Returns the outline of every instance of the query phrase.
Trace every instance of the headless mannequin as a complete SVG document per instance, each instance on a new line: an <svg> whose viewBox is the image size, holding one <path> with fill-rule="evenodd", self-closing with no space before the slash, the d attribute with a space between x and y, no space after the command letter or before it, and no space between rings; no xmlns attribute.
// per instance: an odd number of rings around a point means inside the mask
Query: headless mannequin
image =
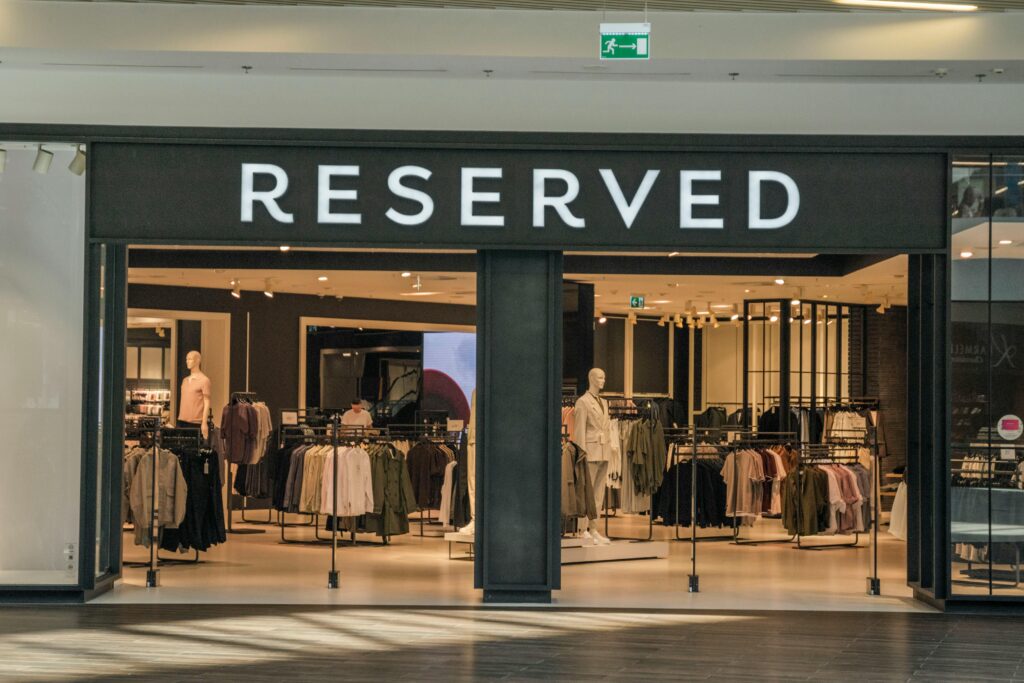
<svg viewBox="0 0 1024 683"><path fill-rule="evenodd" d="M460 534L475 535L475 502L476 448L476 389L474 389L471 396L471 414L466 436L467 440L467 472L468 492L471 515L471 522L460 529Z"/></svg>
<svg viewBox="0 0 1024 683"><path fill-rule="evenodd" d="M180 409L177 422L181 426L189 427L198 426L204 439L209 439L209 430L207 418L211 413L211 382L208 376L203 373L201 367L202 357L198 351L193 350L186 355L186 365L191 373L183 379L179 396Z"/></svg>
<svg viewBox="0 0 1024 683"><path fill-rule="evenodd" d="M611 427L607 403L599 395L605 384L606 376L603 370L595 368L588 373L588 391L577 400L574 411L575 424L574 429L576 442L586 451L587 468L595 500L595 508L600 510L606 487L609 462L613 450L611 435ZM598 530L596 520L592 522L585 517L579 519L584 541L599 545L611 544Z"/></svg>

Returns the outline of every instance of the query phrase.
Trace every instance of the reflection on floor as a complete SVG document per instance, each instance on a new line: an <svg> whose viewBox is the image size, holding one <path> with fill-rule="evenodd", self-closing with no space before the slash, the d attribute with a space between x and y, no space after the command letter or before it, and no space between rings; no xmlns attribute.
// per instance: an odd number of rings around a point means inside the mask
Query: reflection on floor
<svg viewBox="0 0 1024 683"><path fill-rule="evenodd" d="M744 609L930 611L925 605L913 601L905 579L905 544L884 533L879 534L879 567L883 596L866 596L866 578L870 572L871 553L865 538L858 549L796 550L793 543L741 546L726 542L697 543L697 572L700 578L700 593L686 591L691 563L691 543L673 542L669 559L566 566L562 571L562 589L554 594L557 606L662 609ZM447 543L436 537L420 537L414 524L414 534L394 538L389 546L340 547L337 558L342 582L341 590L326 590L330 546L282 545L277 527L246 525L267 530L262 534L231 536L228 543L204 554L202 564L166 566L160 570L161 588L145 589L145 569L125 569L125 577L113 591L98 598L94 603L233 603L438 606L471 606L481 604L480 592L473 589L473 566L460 546L456 546L451 560ZM612 536L646 537L647 525L644 517L630 516L609 520ZM778 539L782 527L775 520L761 520L751 536ZM125 536L126 560L142 560L147 556ZM655 527L655 537L667 539L675 535L673 527ZM289 537L311 538L308 529L290 528Z"/></svg>
<svg viewBox="0 0 1024 683"><path fill-rule="evenodd" d="M213 681L261 683L288 681L471 681L490 680L645 681L714 680L913 681L1018 680L1024 665L1024 621L1019 618L894 613L744 612L693 613L663 612L418 609L369 609L279 605L87 606L0 609L0 677L5 681Z"/></svg>

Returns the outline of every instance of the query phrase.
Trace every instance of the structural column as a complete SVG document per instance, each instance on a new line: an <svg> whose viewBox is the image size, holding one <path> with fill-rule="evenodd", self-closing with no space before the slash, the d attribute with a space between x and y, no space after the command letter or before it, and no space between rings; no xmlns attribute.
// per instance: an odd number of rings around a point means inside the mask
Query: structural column
<svg viewBox="0 0 1024 683"><path fill-rule="evenodd" d="M560 406L562 367L562 253L546 251L492 251L479 251L477 299L478 320L477 381L476 553L475 586L484 591L484 602L550 602L552 590L560 588Z"/></svg>

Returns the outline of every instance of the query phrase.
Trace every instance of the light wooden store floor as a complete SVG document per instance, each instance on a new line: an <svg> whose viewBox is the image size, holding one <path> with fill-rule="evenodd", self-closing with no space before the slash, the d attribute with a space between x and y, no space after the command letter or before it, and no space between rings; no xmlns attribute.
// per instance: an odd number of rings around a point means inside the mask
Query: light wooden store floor
<svg viewBox="0 0 1024 683"><path fill-rule="evenodd" d="M865 538L858 549L796 550L792 543L740 547L728 542L697 543L700 593L687 592L691 543L670 542L670 558L565 566L562 570L562 589L554 594L556 606L658 609L689 609L895 611L931 611L913 599L905 580L905 543L881 532L879 570L884 595L875 597L865 595L871 555ZM473 566L464 553L465 546L455 546L455 559L449 559L447 543L436 537L419 537L416 524L412 534L394 538L388 546L341 547L337 555L342 585L338 591L325 588L330 561L329 546L281 545L279 528L259 525L235 525L241 528L266 529L266 534L231 535L227 543L202 554L202 564L163 566L160 572L161 588L145 589L145 569L126 568L123 580L112 591L96 599L94 603L205 603L439 606L473 606L481 604L481 593L473 588ZM646 537L647 525L644 517L612 518L609 531L616 536ZM776 520L761 520L751 534L755 537L780 537L781 528ZM126 560L146 560L147 551L131 544L131 534L125 534ZM674 528L655 526L655 538L674 537ZM289 537L311 538L309 529L288 528Z"/></svg>

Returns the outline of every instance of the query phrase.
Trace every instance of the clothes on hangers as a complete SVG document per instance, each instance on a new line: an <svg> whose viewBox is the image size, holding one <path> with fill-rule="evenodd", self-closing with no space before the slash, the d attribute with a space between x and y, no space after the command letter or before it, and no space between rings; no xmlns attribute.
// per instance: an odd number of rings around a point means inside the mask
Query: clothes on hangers
<svg viewBox="0 0 1024 683"><path fill-rule="evenodd" d="M596 519L598 515L591 480L588 472L586 452L578 445L567 440L562 447L561 468L562 477L561 514L564 519L585 517L589 519Z"/></svg>
<svg viewBox="0 0 1024 683"><path fill-rule="evenodd" d="M214 450L202 449L197 453L177 452L187 491L184 517L176 528L165 528L160 543L161 548L170 551L183 553L193 549L204 551L227 540L219 456Z"/></svg>
<svg viewBox="0 0 1024 683"><path fill-rule="evenodd" d="M782 499L783 524L790 533L807 536L826 534L847 534L867 531L871 522L870 502L871 498L871 472L858 463L825 463L804 464L798 476L790 476L785 480Z"/></svg>
<svg viewBox="0 0 1024 683"><path fill-rule="evenodd" d="M442 443L436 443L426 439L420 439L409 449L407 456L407 463L412 484L416 497L417 506L421 509L438 509L441 501L441 494L446 464L455 458L454 450Z"/></svg>
<svg viewBox="0 0 1024 683"><path fill-rule="evenodd" d="M138 460L133 464L124 464L124 472L133 472L129 492L129 504L134 522L134 543L148 548L153 541L158 543L164 528L177 528L184 519L188 495L187 486L178 457L175 453L165 449L158 450L155 458L152 448L137 448L127 454L125 460ZM153 477L156 468L156 486L158 499L156 527L151 530L151 519L153 507Z"/></svg>
<svg viewBox="0 0 1024 683"><path fill-rule="evenodd" d="M692 445L674 444L670 450L673 463L666 474L661 486L652 498L652 513L666 525L690 526L693 478ZM724 461L717 447L701 443L697 451L696 504L696 525L701 528L731 526L733 518L726 516L727 487L721 475Z"/></svg>
<svg viewBox="0 0 1024 683"><path fill-rule="evenodd" d="M264 403L239 400L224 407L221 418L221 450L228 461L235 464L254 464L263 459L267 452L273 431L272 418L268 407Z"/></svg>

